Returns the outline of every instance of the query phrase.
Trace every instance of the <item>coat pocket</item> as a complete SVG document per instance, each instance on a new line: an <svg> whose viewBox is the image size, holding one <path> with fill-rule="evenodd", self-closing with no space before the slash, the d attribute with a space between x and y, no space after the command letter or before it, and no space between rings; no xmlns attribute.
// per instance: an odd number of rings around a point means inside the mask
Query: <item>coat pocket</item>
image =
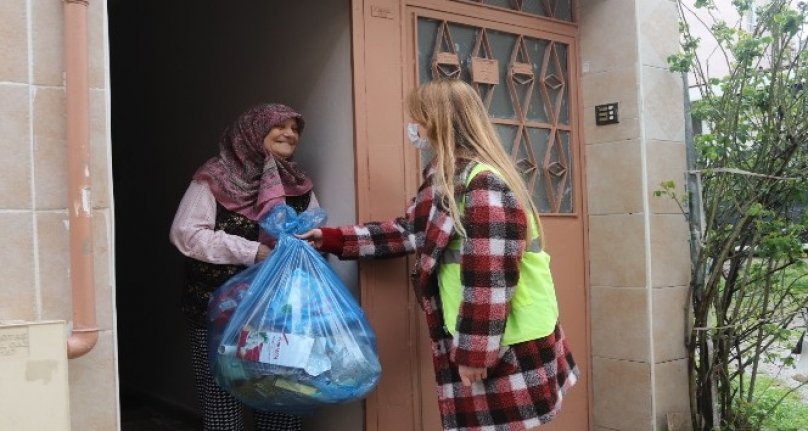
<svg viewBox="0 0 808 431"><path fill-rule="evenodd" d="M508 346L502 346L500 349L499 360L495 365L488 370L488 379L493 378L507 376L519 372L519 364L515 353L512 347Z"/></svg>

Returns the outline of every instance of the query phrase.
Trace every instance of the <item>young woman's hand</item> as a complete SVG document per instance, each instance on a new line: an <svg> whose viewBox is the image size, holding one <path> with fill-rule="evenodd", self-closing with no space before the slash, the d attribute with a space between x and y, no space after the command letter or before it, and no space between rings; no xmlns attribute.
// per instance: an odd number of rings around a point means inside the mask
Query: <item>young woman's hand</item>
<svg viewBox="0 0 808 431"><path fill-rule="evenodd" d="M297 235L295 236L300 239L308 242L314 248L319 250L322 246L323 233L321 229L313 229L303 234Z"/></svg>
<svg viewBox="0 0 808 431"><path fill-rule="evenodd" d="M487 368L475 368L459 365L458 370L461 380L464 386L470 386L474 383L482 380L487 377Z"/></svg>

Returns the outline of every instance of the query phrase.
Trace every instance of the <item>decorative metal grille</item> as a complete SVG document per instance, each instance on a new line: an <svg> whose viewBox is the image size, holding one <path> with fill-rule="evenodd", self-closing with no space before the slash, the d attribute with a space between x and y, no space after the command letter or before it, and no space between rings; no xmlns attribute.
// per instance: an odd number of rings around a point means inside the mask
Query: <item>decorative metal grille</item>
<svg viewBox="0 0 808 431"><path fill-rule="evenodd" d="M504 147L509 151L523 174L538 209L544 213L574 213L571 135L568 82L569 78L568 55L569 47L563 43L462 24L420 17L417 24L419 81L423 83L438 78L450 78L461 79L473 85L478 91L499 134ZM519 2L526 5L527 0Z"/></svg>
<svg viewBox="0 0 808 431"><path fill-rule="evenodd" d="M465 0L470 2L483 4L528 14L570 22L574 20L572 12L573 7L572 0Z"/></svg>

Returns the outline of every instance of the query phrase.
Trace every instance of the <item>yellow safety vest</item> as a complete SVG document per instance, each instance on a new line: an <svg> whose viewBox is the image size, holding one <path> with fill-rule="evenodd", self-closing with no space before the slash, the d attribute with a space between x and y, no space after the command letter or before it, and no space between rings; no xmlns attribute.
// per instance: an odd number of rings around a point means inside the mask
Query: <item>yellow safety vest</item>
<svg viewBox="0 0 808 431"><path fill-rule="evenodd" d="M544 337L553 332L558 318L558 309L553 282L549 267L550 256L541 249L535 217L529 213L529 219L533 228L534 235L521 258L519 280L510 303L510 308L501 345L510 345ZM463 295L460 276L460 258L463 242L462 236L455 235L445 250L439 269L439 289L441 297L443 315L447 331L453 335L456 331L457 318ZM469 172L466 188L477 173L488 170L500 175L493 167L479 163ZM464 206L465 196L459 205L462 214Z"/></svg>

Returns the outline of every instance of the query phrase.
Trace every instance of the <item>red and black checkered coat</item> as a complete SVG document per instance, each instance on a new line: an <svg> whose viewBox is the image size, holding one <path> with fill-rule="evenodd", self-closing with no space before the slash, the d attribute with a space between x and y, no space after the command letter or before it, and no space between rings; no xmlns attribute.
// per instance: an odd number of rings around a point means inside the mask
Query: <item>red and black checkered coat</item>
<svg viewBox="0 0 808 431"><path fill-rule="evenodd" d="M466 178L474 163L467 162L458 168L456 193L465 193L463 224L467 234L461 254L461 273L463 297L454 338L445 331L440 301L436 267L454 232L451 217L435 197L431 168L425 171L423 183L406 216L392 221L340 227L344 243L341 258L390 257L415 252L417 259L412 275L413 283L426 316L432 345L440 412L444 430L515 431L529 429L550 421L559 410L564 393L576 382L578 373L559 325L548 337L504 347L500 345L511 298L519 278L519 263L526 245L526 216L512 192L501 178L488 170L477 174L466 189ZM488 368L487 378L468 387L462 386L457 365Z"/></svg>

